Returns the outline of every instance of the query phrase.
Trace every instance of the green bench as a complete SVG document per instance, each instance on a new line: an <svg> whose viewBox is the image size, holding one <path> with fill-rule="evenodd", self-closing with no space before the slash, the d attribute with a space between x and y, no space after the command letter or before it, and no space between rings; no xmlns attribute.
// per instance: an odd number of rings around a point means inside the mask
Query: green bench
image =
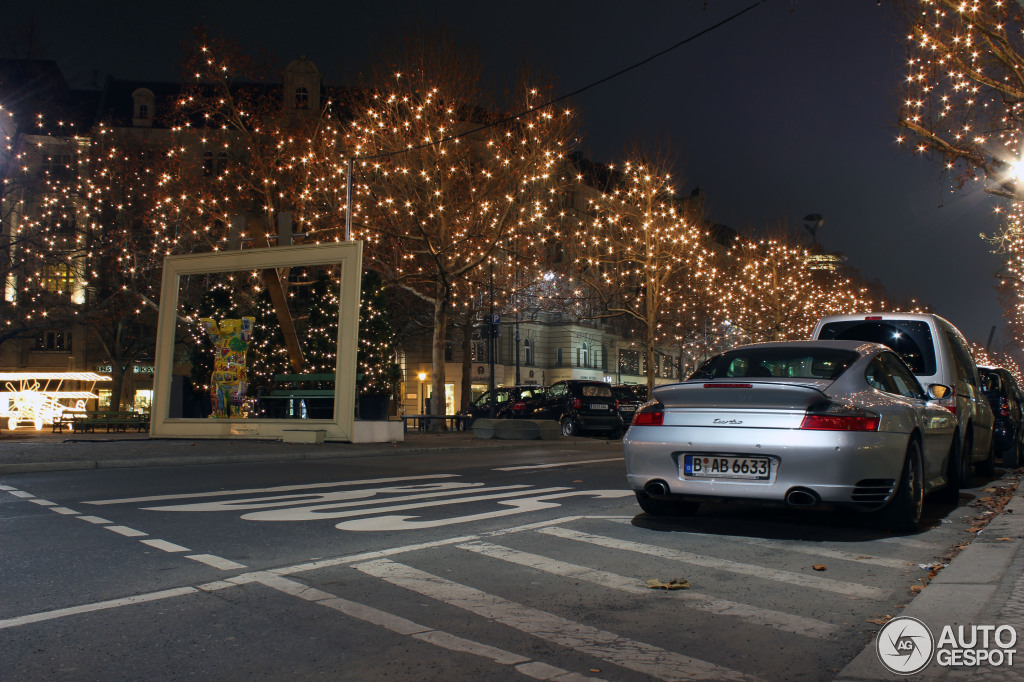
<svg viewBox="0 0 1024 682"><path fill-rule="evenodd" d="M129 411L98 410L96 411L64 411L60 417L53 422L53 432L62 433L65 427L74 432L95 432L98 427L105 428L107 433L116 432L126 432L131 429L141 432L149 427L150 418L148 414L144 413Z"/></svg>

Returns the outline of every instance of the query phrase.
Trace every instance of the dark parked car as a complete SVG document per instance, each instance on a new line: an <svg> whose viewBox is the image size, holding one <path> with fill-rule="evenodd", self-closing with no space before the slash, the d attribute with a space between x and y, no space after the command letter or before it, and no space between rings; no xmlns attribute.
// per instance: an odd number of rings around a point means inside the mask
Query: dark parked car
<svg viewBox="0 0 1024 682"><path fill-rule="evenodd" d="M995 416L994 435L995 448L1001 455L1004 466L1017 467L1020 460L1020 454L1024 446L1024 405L1022 405L1020 388L1012 374L1004 368L979 367L983 391L991 406Z"/></svg>
<svg viewBox="0 0 1024 682"><path fill-rule="evenodd" d="M559 421L563 435L570 436L596 432L602 432L613 438L621 437L623 430L623 422L616 408L616 401L612 393L611 385L600 381L576 380L562 380L549 387L540 407L534 410L532 417L540 419L554 419Z"/></svg>
<svg viewBox="0 0 1024 682"><path fill-rule="evenodd" d="M612 392L618 403L618 410L624 426L627 427L632 423L633 417L637 409L648 400L648 394L647 387L643 385L633 384L612 385Z"/></svg>
<svg viewBox="0 0 1024 682"><path fill-rule="evenodd" d="M498 387L494 390L495 398L495 418L521 418L530 416L534 409L540 406L547 389L543 386L533 385L510 386ZM470 403L469 408L457 414L468 418L459 421L460 428L468 428L474 420L489 417L489 404L491 392L487 391L478 398Z"/></svg>

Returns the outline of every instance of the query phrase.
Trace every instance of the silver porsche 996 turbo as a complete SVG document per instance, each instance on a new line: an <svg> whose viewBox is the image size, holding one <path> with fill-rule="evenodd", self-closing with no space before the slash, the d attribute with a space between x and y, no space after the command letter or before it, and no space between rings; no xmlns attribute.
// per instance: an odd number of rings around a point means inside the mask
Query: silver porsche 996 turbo
<svg viewBox="0 0 1024 682"><path fill-rule="evenodd" d="M639 409L623 441L628 481L643 511L655 515L693 514L703 500L741 499L805 507L844 506L875 514L882 525L900 530L915 530L920 522L925 495L938 490L944 499L955 502L959 491L950 485L950 454L957 452L955 415L936 402L952 389L937 383L924 389L902 360L886 346L855 341L788 341L737 347L707 360L689 380L655 388L651 400Z"/></svg>

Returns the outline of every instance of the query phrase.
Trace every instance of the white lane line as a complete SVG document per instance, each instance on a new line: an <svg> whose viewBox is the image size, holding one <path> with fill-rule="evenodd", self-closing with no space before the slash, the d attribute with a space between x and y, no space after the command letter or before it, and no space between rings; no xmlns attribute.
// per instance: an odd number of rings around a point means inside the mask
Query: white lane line
<svg viewBox="0 0 1024 682"><path fill-rule="evenodd" d="M43 499L39 498L34 498L27 500L38 505L51 507L57 505L57 503Z"/></svg>
<svg viewBox="0 0 1024 682"><path fill-rule="evenodd" d="M492 469L495 471L512 471L536 469L544 469L569 466L582 464L603 463L617 461L623 461L624 457L616 457L614 458L600 459L554 463L533 465L526 465L506 467Z"/></svg>
<svg viewBox="0 0 1024 682"><path fill-rule="evenodd" d="M12 495L24 499L36 497L32 494L19 490L15 489L11 489L7 491Z"/></svg>
<svg viewBox="0 0 1024 682"><path fill-rule="evenodd" d="M880 538L873 541L893 544L922 549L936 550L940 548L937 543L932 543L906 538Z"/></svg>
<svg viewBox="0 0 1024 682"><path fill-rule="evenodd" d="M96 516L81 515L76 517L77 518L88 522L94 524L109 524L113 522Z"/></svg>
<svg viewBox="0 0 1024 682"><path fill-rule="evenodd" d="M746 680L755 678L733 670L604 631L480 591L387 559L354 565L355 569L422 595L462 609L545 640L647 675L660 680L679 682L697 679L718 680Z"/></svg>
<svg viewBox="0 0 1024 682"><path fill-rule="evenodd" d="M13 487L6 485L0 485L0 491L12 491L17 489Z"/></svg>
<svg viewBox="0 0 1024 682"><path fill-rule="evenodd" d="M0 621L0 629L13 627L80 614L160 600L197 592L194 587L184 587L101 602L11 618Z"/></svg>
<svg viewBox="0 0 1024 682"><path fill-rule="evenodd" d="M250 489L213 491L196 493L162 495L142 497L87 501L82 503L93 505L105 505L183 499L189 499L238 495L247 495L261 493L272 493L322 489L326 488L352 486L369 485L421 480L451 478L460 477L456 474L434 474L431 475L393 477L313 484L302 484Z"/></svg>
<svg viewBox="0 0 1024 682"><path fill-rule="evenodd" d="M192 551L187 548L170 542L159 539L146 539L139 541L142 543L154 548L170 553Z"/></svg>
<svg viewBox="0 0 1024 682"><path fill-rule="evenodd" d="M619 518L598 516L590 517L569 516L486 532L479 535L469 535L397 547L388 549L338 557L273 569L268 572L278 575L288 575L342 565L382 558L415 551L453 545L476 540L482 537L495 537L527 531L531 531L540 528L572 522L584 518Z"/></svg>
<svg viewBox="0 0 1024 682"><path fill-rule="evenodd" d="M590 534L563 528L547 528L536 531L552 536L579 541L599 546L668 559L708 568L730 572L757 578L782 582L857 598L882 599L887 595L885 590L859 584L792 572L716 558L679 550Z"/></svg>
<svg viewBox="0 0 1024 682"><path fill-rule="evenodd" d="M108 530L117 533L126 537L143 537L149 535L146 533L129 527L118 525L111 526L103 526Z"/></svg>
<svg viewBox="0 0 1024 682"><path fill-rule="evenodd" d="M657 591L642 585L639 579L556 560L550 558L484 542L469 542L456 547L486 556L567 578L585 581L619 591L652 599L660 597ZM836 626L814 619L756 607L714 597L690 590L676 591L673 597L686 602L688 607L720 615L732 616L760 626L765 626L810 637L829 638L835 636Z"/></svg>
<svg viewBox="0 0 1024 682"><path fill-rule="evenodd" d="M246 568L246 566L242 564L214 555L206 554L196 554L194 555L187 555L187 558L210 566L222 570L230 570Z"/></svg>
<svg viewBox="0 0 1024 682"><path fill-rule="evenodd" d="M51 511L61 514L66 515L79 515L79 512L66 507L56 506L58 507L52 507Z"/></svg>
<svg viewBox="0 0 1024 682"><path fill-rule="evenodd" d="M555 680L570 682L600 679L582 676L560 668L535 661L518 654L428 627L373 607L344 599L331 594L273 574L262 572L238 576L231 581L238 583L256 582L265 586L332 609L352 618L376 625L401 635L405 635L447 650L475 655L503 665L512 666L520 673L539 680Z"/></svg>

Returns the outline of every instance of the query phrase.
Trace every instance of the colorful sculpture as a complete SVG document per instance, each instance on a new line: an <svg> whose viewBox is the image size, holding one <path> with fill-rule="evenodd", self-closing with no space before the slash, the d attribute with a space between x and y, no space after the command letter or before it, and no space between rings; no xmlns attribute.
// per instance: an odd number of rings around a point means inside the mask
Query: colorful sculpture
<svg viewBox="0 0 1024 682"><path fill-rule="evenodd" d="M200 318L200 324L214 342L216 347L210 392L212 412L210 416L215 418L240 417L246 416L243 407L247 387L246 364L246 352L250 343L255 317L244 317L240 319L223 319L219 324L211 318Z"/></svg>

